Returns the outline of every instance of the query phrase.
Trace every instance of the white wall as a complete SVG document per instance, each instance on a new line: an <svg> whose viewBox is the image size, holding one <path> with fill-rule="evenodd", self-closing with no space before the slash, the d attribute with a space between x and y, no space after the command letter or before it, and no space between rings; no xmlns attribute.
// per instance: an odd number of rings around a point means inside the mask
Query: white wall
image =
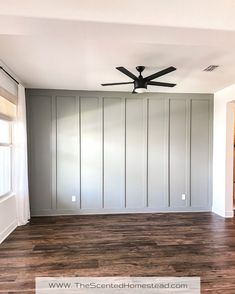
<svg viewBox="0 0 235 294"><path fill-rule="evenodd" d="M1 199L0 197L0 244L17 226L17 221L16 202L15 195L10 195L12 196L5 197Z"/></svg>
<svg viewBox="0 0 235 294"><path fill-rule="evenodd" d="M234 117L235 89L235 84L218 92L214 96L214 125L213 154L213 204L212 211L224 217L233 217L233 147L233 139Z"/></svg>

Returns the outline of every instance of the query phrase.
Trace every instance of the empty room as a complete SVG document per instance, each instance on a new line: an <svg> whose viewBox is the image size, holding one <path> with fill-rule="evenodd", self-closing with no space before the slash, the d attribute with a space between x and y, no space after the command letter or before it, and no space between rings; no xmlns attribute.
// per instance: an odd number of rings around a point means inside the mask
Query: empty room
<svg viewBox="0 0 235 294"><path fill-rule="evenodd" d="M235 173L235 7L235 2L231 0L218 1L210 0L134 0L96 0L0 1L0 293L28 293L32 294L75 293L101 294L142 293L235 293Z"/></svg>

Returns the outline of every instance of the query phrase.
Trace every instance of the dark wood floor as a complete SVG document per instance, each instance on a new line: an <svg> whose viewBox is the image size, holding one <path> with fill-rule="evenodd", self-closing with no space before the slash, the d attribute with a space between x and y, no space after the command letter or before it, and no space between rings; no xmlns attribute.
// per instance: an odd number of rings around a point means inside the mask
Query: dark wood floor
<svg viewBox="0 0 235 294"><path fill-rule="evenodd" d="M235 293L235 220L222 218L210 213L190 213L178 214L143 214L121 215L75 216L69 216L33 218L28 225L17 228L0 246L0 293L33 293L35 276L200 276L202 280L202 293Z"/></svg>

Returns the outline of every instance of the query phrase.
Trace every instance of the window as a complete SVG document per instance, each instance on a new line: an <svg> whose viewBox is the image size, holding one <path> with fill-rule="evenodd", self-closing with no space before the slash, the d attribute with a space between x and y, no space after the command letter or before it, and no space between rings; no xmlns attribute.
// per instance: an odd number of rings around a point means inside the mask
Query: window
<svg viewBox="0 0 235 294"><path fill-rule="evenodd" d="M12 124L10 121L4 120L0 120L0 197L7 194L11 192L12 188L12 174L11 176L12 170L11 164L12 160Z"/></svg>

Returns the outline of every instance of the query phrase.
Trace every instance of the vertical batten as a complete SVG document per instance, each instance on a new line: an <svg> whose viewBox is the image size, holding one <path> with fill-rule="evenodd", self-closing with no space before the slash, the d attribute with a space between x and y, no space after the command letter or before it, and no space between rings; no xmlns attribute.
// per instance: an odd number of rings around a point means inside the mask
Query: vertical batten
<svg viewBox="0 0 235 294"><path fill-rule="evenodd" d="M79 201L79 208L81 211L82 207L82 193L81 188L82 184L81 179L81 161L82 163L81 154L81 98L82 97L78 96L78 124L79 124L78 128L78 132L79 140L78 138L79 144Z"/></svg>
<svg viewBox="0 0 235 294"><path fill-rule="evenodd" d="M76 172L76 208L77 210L81 209L81 202L80 204L81 199L80 190L81 190L80 171L81 162L80 151L81 148L80 143L80 100L79 96L75 96L75 107L76 125L76 135L77 153L77 158L76 163L77 161Z"/></svg>
<svg viewBox="0 0 235 294"><path fill-rule="evenodd" d="M124 198L125 196L124 203L124 207L126 210L127 206L127 192L126 185L127 187L126 183L127 179L126 174L126 99L125 97L123 102L124 114Z"/></svg>
<svg viewBox="0 0 235 294"><path fill-rule="evenodd" d="M164 143L165 141L164 147L165 145L165 153L164 151L165 157L165 165L164 163L165 169L165 182L164 180L165 186L165 202L167 207L169 208L170 206L170 99L168 98L169 99L165 99L164 107L165 111L165 129L164 127L165 138Z"/></svg>
<svg viewBox="0 0 235 294"><path fill-rule="evenodd" d="M186 148L185 172L185 191L186 197L185 202L186 206L191 206L191 125L192 127L191 120L191 100L189 99L187 100L186 101L186 145L185 150Z"/></svg>
<svg viewBox="0 0 235 294"><path fill-rule="evenodd" d="M57 208L57 100L55 96L53 95L51 99L51 114L52 126L51 143L52 149L51 147L52 157L52 169L51 167L52 175L52 195L51 199L52 203L52 209L56 210Z"/></svg>
<svg viewBox="0 0 235 294"><path fill-rule="evenodd" d="M101 101L101 127L102 145L102 176L102 207L104 210L105 206L105 191L104 184L105 186L104 180L105 174L104 157L104 99L102 96Z"/></svg>
<svg viewBox="0 0 235 294"><path fill-rule="evenodd" d="M144 202L144 207L147 208L148 208L148 98L144 98L143 101L143 151L144 155L143 162L143 173L144 177L143 181L144 189L144 196L143 194Z"/></svg>
<svg viewBox="0 0 235 294"><path fill-rule="evenodd" d="M147 99L146 104L147 109L146 112L146 207L149 207L149 99Z"/></svg>

